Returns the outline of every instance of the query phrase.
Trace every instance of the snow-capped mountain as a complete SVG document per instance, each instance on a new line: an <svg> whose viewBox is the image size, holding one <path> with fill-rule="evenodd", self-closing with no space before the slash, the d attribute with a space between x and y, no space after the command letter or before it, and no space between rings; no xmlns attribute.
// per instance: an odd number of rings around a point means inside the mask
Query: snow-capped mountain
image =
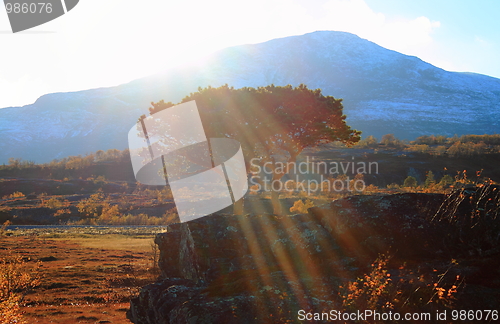
<svg viewBox="0 0 500 324"><path fill-rule="evenodd" d="M321 88L324 94L343 99L348 124L354 128L363 131L363 135L374 135L380 138L384 134L393 133L400 138L412 139L421 135L437 134L448 135L496 133L500 132L500 79L472 73L448 72L414 57L389 50L349 33L329 31L321 31L308 34L272 40L264 43L228 48L212 54L201 66L173 70L114 87L67 93L46 94L30 105L0 109L0 163L6 163L10 157L45 162L58 158L114 148L123 149L127 147L127 133L141 114L147 114L150 103L161 100L178 102L185 96L201 87L228 84L237 88L245 86L254 87L269 85L305 84L310 88Z"/></svg>

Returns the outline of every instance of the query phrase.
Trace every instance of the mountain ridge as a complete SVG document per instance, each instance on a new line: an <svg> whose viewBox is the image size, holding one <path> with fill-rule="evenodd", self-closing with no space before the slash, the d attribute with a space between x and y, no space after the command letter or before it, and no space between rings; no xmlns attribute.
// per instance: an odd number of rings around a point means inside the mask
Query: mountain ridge
<svg viewBox="0 0 500 324"><path fill-rule="evenodd" d="M427 134L459 135L469 133L496 133L500 128L500 79L474 73L445 71L414 56L409 56L387 49L350 33L327 31L318 31L309 34L280 38L261 43L229 47L209 55L201 66L174 69L116 86L70 92L61 92L43 95L30 105L0 109L0 137L4 139L0 145L0 163L6 163L10 156L40 162L112 148L123 149L127 147L127 133L141 114L147 114L150 103L161 100L177 102L200 87L227 85L237 88L265 86L269 84L297 86L302 83L312 89L321 88L324 94L343 99L348 124L368 135L380 136L387 133L394 133L397 137L410 139Z"/></svg>

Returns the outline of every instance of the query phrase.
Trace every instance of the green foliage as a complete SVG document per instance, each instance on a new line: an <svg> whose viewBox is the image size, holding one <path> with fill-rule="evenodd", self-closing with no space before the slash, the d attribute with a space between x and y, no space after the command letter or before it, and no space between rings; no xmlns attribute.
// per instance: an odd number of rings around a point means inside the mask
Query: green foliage
<svg viewBox="0 0 500 324"><path fill-rule="evenodd" d="M453 179L450 175L446 174L447 175L444 175L442 179L441 179L439 183L442 187L446 187L455 183L455 179Z"/></svg>
<svg viewBox="0 0 500 324"><path fill-rule="evenodd" d="M428 188L434 185L436 181L435 180L434 175L432 171L428 171L427 174L424 184L425 187Z"/></svg>
<svg viewBox="0 0 500 324"><path fill-rule="evenodd" d="M416 188L418 184L416 178L411 176L408 176L404 181L404 182L403 186L407 188Z"/></svg>

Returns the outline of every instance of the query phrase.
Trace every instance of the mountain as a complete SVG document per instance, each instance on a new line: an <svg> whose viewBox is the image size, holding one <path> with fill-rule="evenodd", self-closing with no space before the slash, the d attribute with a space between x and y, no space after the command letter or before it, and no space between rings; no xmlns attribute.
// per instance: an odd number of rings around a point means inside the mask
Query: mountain
<svg viewBox="0 0 500 324"><path fill-rule="evenodd" d="M281 85L305 83L309 88L321 88L324 94L343 99L348 124L368 135L380 137L384 134L393 133L400 138L413 139L418 136L432 134L450 135L496 133L500 131L500 79L472 73L448 72L425 62L416 57L404 55L345 32L320 31L303 35L276 39L263 43L227 48L213 54L197 67L175 69L118 86L66 93L56 93L44 95L31 105L0 109L0 163L6 163L11 156L39 162L47 162L53 159L113 148L123 149L127 147L127 133L141 114L147 114L150 102L162 100L178 102L185 96L201 87L228 84L236 88L264 86L270 84Z"/></svg>

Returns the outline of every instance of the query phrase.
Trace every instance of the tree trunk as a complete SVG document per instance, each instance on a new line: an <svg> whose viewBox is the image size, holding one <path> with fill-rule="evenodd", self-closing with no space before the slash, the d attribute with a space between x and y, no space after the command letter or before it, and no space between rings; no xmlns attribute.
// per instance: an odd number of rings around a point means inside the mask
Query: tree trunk
<svg viewBox="0 0 500 324"><path fill-rule="evenodd" d="M243 215L244 209L244 197L242 197L242 198L234 203L233 208L233 214L236 215Z"/></svg>
<svg viewBox="0 0 500 324"><path fill-rule="evenodd" d="M281 204L279 200L279 195L280 193L274 189L274 185L275 181L279 181L283 175L279 175L275 172L276 170L275 160L276 159L272 158L273 173L271 185L271 200L273 208L273 213L276 215L282 215L282 211Z"/></svg>
<svg viewBox="0 0 500 324"><path fill-rule="evenodd" d="M274 190L275 189L271 189L271 200L273 208L273 213L276 215L282 215L282 208L281 204L279 200L279 192Z"/></svg>
<svg viewBox="0 0 500 324"><path fill-rule="evenodd" d="M275 181L280 181L283 176L288 173L288 163L286 167L284 172L280 174L275 173L276 169L275 160L276 159L272 158L273 174L271 185L271 200L273 208L273 213L276 215L283 215L283 211L281 203L279 199L279 196L280 192L274 190L274 185L273 185ZM295 163L299 152L294 152L296 153L291 154L290 159L287 161Z"/></svg>

